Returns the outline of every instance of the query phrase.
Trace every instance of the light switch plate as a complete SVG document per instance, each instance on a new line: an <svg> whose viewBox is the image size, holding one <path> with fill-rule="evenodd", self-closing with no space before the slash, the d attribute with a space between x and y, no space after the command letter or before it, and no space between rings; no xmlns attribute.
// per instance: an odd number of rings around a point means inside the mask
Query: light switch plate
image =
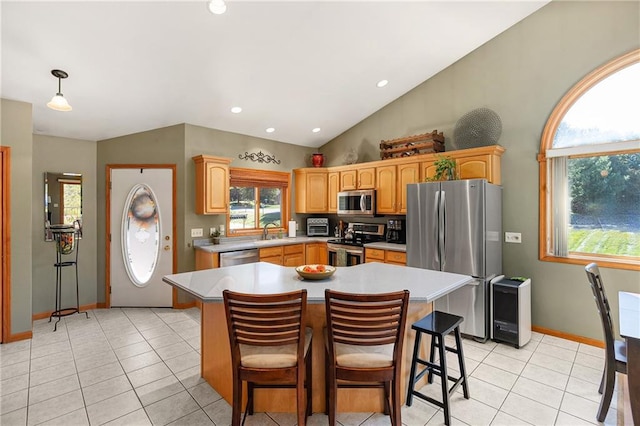
<svg viewBox="0 0 640 426"><path fill-rule="evenodd" d="M511 232L505 232L505 242L512 243L521 243L522 241L521 233Z"/></svg>
<svg viewBox="0 0 640 426"><path fill-rule="evenodd" d="M193 228L195 229L191 229L191 236L192 238L197 237L202 237L203 235L203 229L201 228Z"/></svg>

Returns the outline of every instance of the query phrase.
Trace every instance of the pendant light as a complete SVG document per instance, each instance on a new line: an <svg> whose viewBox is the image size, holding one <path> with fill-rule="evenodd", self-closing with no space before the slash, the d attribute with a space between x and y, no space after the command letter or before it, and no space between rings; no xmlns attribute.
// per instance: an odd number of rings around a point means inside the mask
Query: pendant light
<svg viewBox="0 0 640 426"><path fill-rule="evenodd" d="M54 97L47 104L48 107L54 110L61 111L71 111L72 108L64 97L61 91L61 79L64 79L68 77L68 73L64 71L55 69L51 70L51 74L58 78L58 91Z"/></svg>

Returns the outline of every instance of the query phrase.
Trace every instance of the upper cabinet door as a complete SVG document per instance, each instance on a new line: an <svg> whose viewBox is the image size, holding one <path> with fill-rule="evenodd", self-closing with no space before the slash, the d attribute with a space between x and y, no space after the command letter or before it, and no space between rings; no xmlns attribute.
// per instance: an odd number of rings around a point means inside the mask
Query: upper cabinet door
<svg viewBox="0 0 640 426"><path fill-rule="evenodd" d="M358 189L376 189L376 167L362 167L357 169L358 181Z"/></svg>
<svg viewBox="0 0 640 426"><path fill-rule="evenodd" d="M408 164L397 165L397 183L398 183L396 199L397 199L397 213L401 213L406 214L407 210L406 198L407 200L406 188L407 184L419 182L420 167L419 163L412 163Z"/></svg>
<svg viewBox="0 0 640 426"><path fill-rule="evenodd" d="M376 168L376 177L378 185L376 195L377 213L384 214L384 213L393 214L396 212L396 165L390 165L388 166L380 166Z"/></svg>
<svg viewBox="0 0 640 426"><path fill-rule="evenodd" d="M328 174L326 168L304 168L302 169L294 169L295 189L295 213L327 213L328 209Z"/></svg>
<svg viewBox="0 0 640 426"><path fill-rule="evenodd" d="M192 158L196 166L196 204L195 209L197 214L226 214L229 206L229 164L231 160L227 158L200 155Z"/></svg>
<svg viewBox="0 0 640 426"><path fill-rule="evenodd" d="M340 190L343 191L354 190L358 188L357 183L357 172L354 168L353 170L346 170L340 172Z"/></svg>
<svg viewBox="0 0 640 426"><path fill-rule="evenodd" d="M337 213L338 202L337 199L337 195L340 189L340 172L328 172L328 188L327 195L328 209L328 213Z"/></svg>

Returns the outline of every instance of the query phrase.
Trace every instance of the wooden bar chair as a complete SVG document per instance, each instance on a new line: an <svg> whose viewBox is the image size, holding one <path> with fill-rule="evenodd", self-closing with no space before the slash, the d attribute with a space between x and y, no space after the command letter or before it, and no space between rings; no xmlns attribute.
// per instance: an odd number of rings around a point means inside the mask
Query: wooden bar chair
<svg viewBox="0 0 640 426"><path fill-rule="evenodd" d="M408 308L409 290L390 293L361 295L338 292L327 289L325 293L326 314L327 318L326 341L327 410L329 418L329 425L336 425L337 392L339 387L380 387L384 389L385 399L385 414L390 414L392 426L401 426L401 392L400 387L402 351Z"/></svg>
<svg viewBox="0 0 640 426"><path fill-rule="evenodd" d="M604 422L611 402L615 383L615 372L627 374L626 342L615 339L614 328L610 313L610 308L609 304L598 267L596 263L590 263L585 269L594 297L603 327L605 342L605 365L599 391L602 396L596 419L600 422Z"/></svg>
<svg viewBox="0 0 640 426"><path fill-rule="evenodd" d="M241 425L242 382L247 381L247 404L242 422L243 425L247 414L253 414L253 391L257 388L292 387L296 389L297 412L297 425L306 425L306 417L311 415L311 391L312 387L311 360L311 349L312 329L306 327L306 313L307 291L301 290L287 293L258 295L237 293L225 290L223 295L230 342L233 379L232 426Z"/></svg>

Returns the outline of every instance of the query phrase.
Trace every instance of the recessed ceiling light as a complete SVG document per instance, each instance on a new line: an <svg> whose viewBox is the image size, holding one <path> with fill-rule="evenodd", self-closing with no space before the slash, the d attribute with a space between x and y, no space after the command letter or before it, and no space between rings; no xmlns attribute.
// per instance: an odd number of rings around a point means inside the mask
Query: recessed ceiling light
<svg viewBox="0 0 640 426"><path fill-rule="evenodd" d="M237 113L235 114L242 112L242 108L237 106L236 107L232 107L231 110L232 113Z"/></svg>
<svg viewBox="0 0 640 426"><path fill-rule="evenodd" d="M317 133L320 132L321 128L317 127L313 129L312 130L313 133Z"/></svg>
<svg viewBox="0 0 640 426"><path fill-rule="evenodd" d="M210 0L208 3L208 7L210 12L214 14L224 14L226 11L227 7L224 1L225 0Z"/></svg>
<svg viewBox="0 0 640 426"><path fill-rule="evenodd" d="M384 80L381 80L376 84L378 88L381 88L387 85L388 84L388 80L382 79Z"/></svg>
<svg viewBox="0 0 640 426"><path fill-rule="evenodd" d="M270 127L266 129L266 132L269 133L273 133L275 130L275 128L271 127Z"/></svg>

